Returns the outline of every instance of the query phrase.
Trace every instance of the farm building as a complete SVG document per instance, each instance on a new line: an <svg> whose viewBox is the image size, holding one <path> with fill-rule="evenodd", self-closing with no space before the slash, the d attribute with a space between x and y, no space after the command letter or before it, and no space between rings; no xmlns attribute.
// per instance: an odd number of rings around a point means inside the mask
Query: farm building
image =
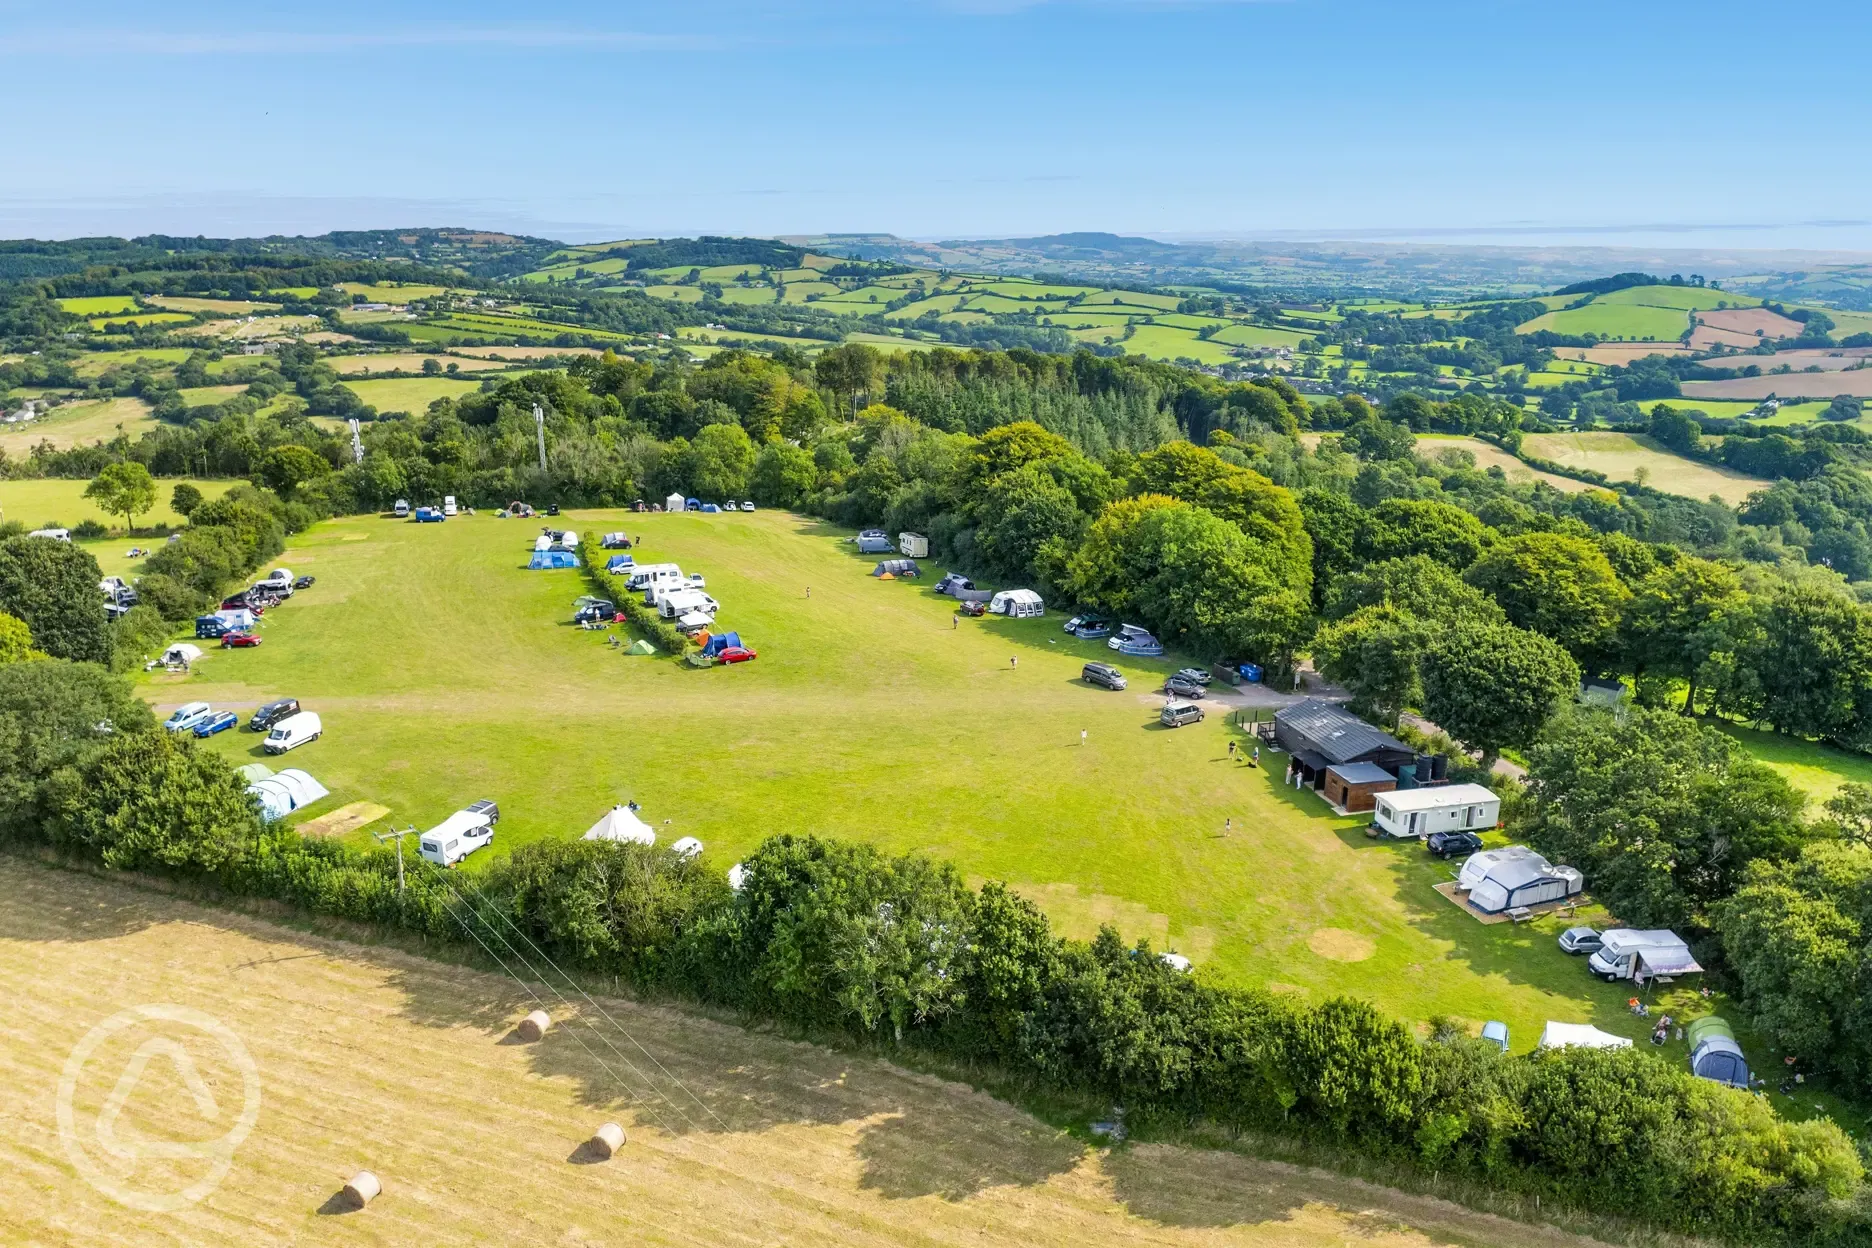
<svg viewBox="0 0 1872 1248"><path fill-rule="evenodd" d="M1493 828L1500 820L1500 798L1491 791L1476 784L1454 784L1441 786L1416 788L1386 794L1375 801L1373 823L1384 832L1395 837L1426 837L1436 832Z"/></svg>
<svg viewBox="0 0 1872 1248"><path fill-rule="evenodd" d="M1015 618L1030 618L1044 615L1044 602L1037 593L1028 589L1012 589L994 594L990 600L989 611Z"/></svg>
<svg viewBox="0 0 1872 1248"><path fill-rule="evenodd" d="M1320 791L1331 804L1349 812L1373 809L1380 793L1389 793L1397 788L1396 776L1373 763L1361 762L1330 766L1326 769Z"/></svg>
<svg viewBox="0 0 1872 1248"><path fill-rule="evenodd" d="M1312 697L1278 711L1274 716L1275 742L1290 753L1305 783L1318 790L1324 786L1328 767L1370 762L1395 777L1400 768L1417 760L1411 747L1333 703Z"/></svg>
<svg viewBox="0 0 1872 1248"><path fill-rule="evenodd" d="M1485 914L1499 914L1511 910L1564 901L1577 895L1583 890L1583 876L1576 868L1551 865L1536 855L1497 864L1489 868L1469 893L1469 905Z"/></svg>

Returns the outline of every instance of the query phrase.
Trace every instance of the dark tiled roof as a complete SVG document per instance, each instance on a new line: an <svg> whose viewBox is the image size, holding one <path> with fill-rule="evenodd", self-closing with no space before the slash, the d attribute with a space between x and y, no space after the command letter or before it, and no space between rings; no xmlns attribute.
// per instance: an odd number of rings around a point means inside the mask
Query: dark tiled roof
<svg viewBox="0 0 1872 1248"><path fill-rule="evenodd" d="M1392 750L1409 752L1410 748L1392 736L1356 717L1337 705L1317 698L1308 698L1275 714L1277 724L1299 734L1332 763L1345 763L1375 750Z"/></svg>

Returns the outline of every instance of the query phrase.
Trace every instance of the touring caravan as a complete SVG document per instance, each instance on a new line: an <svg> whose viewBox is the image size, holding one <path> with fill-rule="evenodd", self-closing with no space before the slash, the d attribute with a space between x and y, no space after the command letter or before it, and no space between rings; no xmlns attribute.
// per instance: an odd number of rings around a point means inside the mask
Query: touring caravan
<svg viewBox="0 0 1872 1248"><path fill-rule="evenodd" d="M486 811L471 808L455 812L434 828L422 834L419 840L419 853L422 858L439 866L451 867L470 854L490 844L494 833L493 823Z"/></svg>
<svg viewBox="0 0 1872 1248"><path fill-rule="evenodd" d="M901 554L913 558L927 558L929 554L929 542L926 536L917 533L903 532L899 538L899 550Z"/></svg>

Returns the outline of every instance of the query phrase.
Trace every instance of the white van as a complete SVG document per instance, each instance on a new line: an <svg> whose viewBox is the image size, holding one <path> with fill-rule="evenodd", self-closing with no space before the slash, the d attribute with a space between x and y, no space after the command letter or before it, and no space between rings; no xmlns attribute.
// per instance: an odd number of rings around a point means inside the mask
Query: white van
<svg viewBox="0 0 1872 1248"><path fill-rule="evenodd" d="M397 499L394 505L394 513L397 518L408 518L411 509L410 504L406 499Z"/></svg>
<svg viewBox="0 0 1872 1248"><path fill-rule="evenodd" d="M272 727L263 743L263 749L270 754L280 754L317 739L322 733L322 723L318 714L307 711L302 711L281 721Z"/></svg>
<svg viewBox="0 0 1872 1248"><path fill-rule="evenodd" d="M452 517L457 515L457 502L455 496L450 495L444 497L443 506L443 512L445 516Z"/></svg>
<svg viewBox="0 0 1872 1248"><path fill-rule="evenodd" d="M632 591L643 591L666 585L680 585L684 579L680 567L673 563L638 564L631 569L627 584Z"/></svg>
<svg viewBox="0 0 1872 1248"><path fill-rule="evenodd" d="M444 867L451 867L470 854L490 844L494 833L493 823L486 812L465 809L454 813L434 828L422 834L419 840L419 854L425 860Z"/></svg>
<svg viewBox="0 0 1872 1248"><path fill-rule="evenodd" d="M683 588L670 591L657 594L658 615L665 620L674 620L688 613L701 613L712 616L719 612L719 604L708 594L700 590Z"/></svg>

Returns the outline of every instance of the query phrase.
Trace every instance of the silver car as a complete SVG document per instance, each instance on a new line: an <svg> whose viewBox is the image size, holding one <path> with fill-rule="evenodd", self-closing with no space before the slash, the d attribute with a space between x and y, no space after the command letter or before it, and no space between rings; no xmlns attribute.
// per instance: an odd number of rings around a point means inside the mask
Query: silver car
<svg viewBox="0 0 1872 1248"><path fill-rule="evenodd" d="M1558 939L1559 947L1565 952L1571 954L1590 954L1600 949L1602 944L1601 934L1594 928L1587 926L1577 926L1567 929Z"/></svg>

